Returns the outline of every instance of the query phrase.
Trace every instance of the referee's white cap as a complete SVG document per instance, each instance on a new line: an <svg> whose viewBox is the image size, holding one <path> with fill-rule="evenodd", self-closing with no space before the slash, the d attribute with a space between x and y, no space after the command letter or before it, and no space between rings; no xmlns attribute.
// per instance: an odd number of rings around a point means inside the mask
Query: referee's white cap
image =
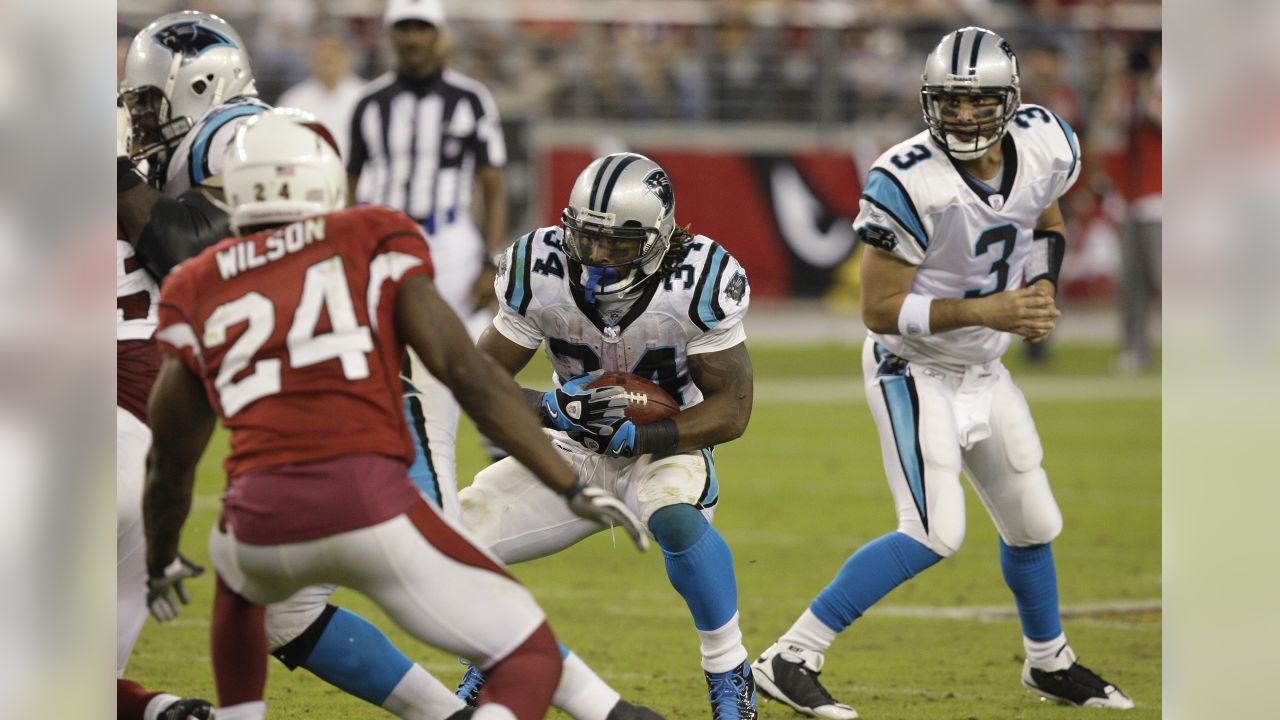
<svg viewBox="0 0 1280 720"><path fill-rule="evenodd" d="M389 27L400 21L407 20L418 20L426 22L438 27L443 27L445 23L445 14L441 0L388 0L384 17L384 25Z"/></svg>

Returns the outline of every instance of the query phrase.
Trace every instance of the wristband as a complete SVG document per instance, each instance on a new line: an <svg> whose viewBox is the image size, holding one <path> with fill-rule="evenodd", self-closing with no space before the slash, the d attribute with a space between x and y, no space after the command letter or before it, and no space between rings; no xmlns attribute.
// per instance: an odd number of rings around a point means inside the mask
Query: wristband
<svg viewBox="0 0 1280 720"><path fill-rule="evenodd" d="M582 492L583 487L580 481L575 480L573 484L562 493L563 497L568 501L573 499Z"/></svg>
<svg viewBox="0 0 1280 720"><path fill-rule="evenodd" d="M909 293L902 304L898 319L898 328L901 335L905 337L922 337L930 334L930 316L932 297L918 294Z"/></svg>
<svg viewBox="0 0 1280 720"><path fill-rule="evenodd" d="M1059 232L1048 230L1034 230L1030 256L1027 261L1026 278L1026 285L1030 286L1042 279L1047 279L1057 288L1058 281L1065 254L1065 238Z"/></svg>
<svg viewBox="0 0 1280 720"><path fill-rule="evenodd" d="M125 192L143 183L145 181L138 172L129 158L125 156L117 156L117 193Z"/></svg>
<svg viewBox="0 0 1280 720"><path fill-rule="evenodd" d="M658 422L645 425L636 425L635 455L652 454L663 456L674 454L679 441L679 430L673 418L667 418Z"/></svg>

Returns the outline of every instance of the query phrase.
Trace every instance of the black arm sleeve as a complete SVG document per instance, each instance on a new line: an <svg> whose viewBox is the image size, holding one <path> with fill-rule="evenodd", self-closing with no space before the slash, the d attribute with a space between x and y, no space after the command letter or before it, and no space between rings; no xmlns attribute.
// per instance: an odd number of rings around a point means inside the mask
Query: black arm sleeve
<svg viewBox="0 0 1280 720"><path fill-rule="evenodd" d="M1030 277L1025 284L1029 286L1042 279L1048 279L1055 287L1059 287L1059 275L1065 256L1065 238L1057 232L1048 230L1033 230L1033 236L1032 255L1028 262L1028 273Z"/></svg>
<svg viewBox="0 0 1280 720"><path fill-rule="evenodd" d="M227 214L203 192L192 192L178 199L163 198L157 201L151 211L150 217L134 246L145 267L157 277L162 278L177 264L196 255L207 246L232 234Z"/></svg>

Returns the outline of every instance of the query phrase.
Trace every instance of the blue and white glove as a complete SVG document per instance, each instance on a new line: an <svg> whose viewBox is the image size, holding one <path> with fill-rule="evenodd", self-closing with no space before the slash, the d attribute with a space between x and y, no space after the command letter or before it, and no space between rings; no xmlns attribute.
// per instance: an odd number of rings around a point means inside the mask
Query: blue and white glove
<svg viewBox="0 0 1280 720"><path fill-rule="evenodd" d="M589 389L583 387L602 375L602 371L597 371L573 378L563 384L561 388L548 391L543 395L540 407L543 423L550 428L563 431L581 433L596 433L622 419L628 402L620 386L612 385Z"/></svg>
<svg viewBox="0 0 1280 720"><path fill-rule="evenodd" d="M611 457L633 457L638 454L637 449L637 427L631 419L619 418L608 424L599 427L593 432L570 432L570 436L589 450Z"/></svg>

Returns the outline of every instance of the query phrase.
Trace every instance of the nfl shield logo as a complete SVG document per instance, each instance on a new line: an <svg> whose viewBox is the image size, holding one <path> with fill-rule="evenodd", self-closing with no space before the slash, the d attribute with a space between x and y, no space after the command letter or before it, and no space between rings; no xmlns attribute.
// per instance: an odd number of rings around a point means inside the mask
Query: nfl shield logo
<svg viewBox="0 0 1280 720"><path fill-rule="evenodd" d="M1003 196L999 194L994 194L989 197L989 203L992 209L999 211L1002 207L1004 202Z"/></svg>

